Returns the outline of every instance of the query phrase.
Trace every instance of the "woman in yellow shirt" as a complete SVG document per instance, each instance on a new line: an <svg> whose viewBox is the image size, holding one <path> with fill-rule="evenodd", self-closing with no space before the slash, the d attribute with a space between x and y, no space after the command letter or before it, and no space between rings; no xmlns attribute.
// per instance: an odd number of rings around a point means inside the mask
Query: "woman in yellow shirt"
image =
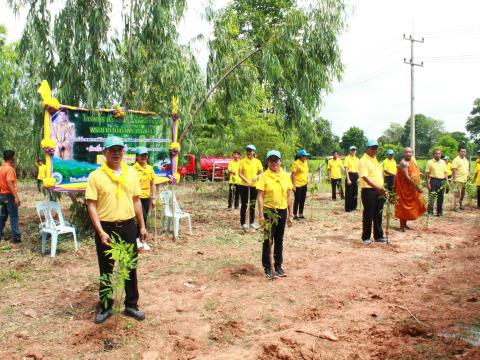
<svg viewBox="0 0 480 360"><path fill-rule="evenodd" d="M133 166L137 173L140 182L141 190L140 200L142 205L143 218L146 226L148 215L150 208L155 208L156 195L156 191L154 182L155 174L152 166L147 164L148 156L148 148L141 146L136 149L136 161ZM137 247L146 250L150 250L148 243L139 241L139 226L137 232Z"/></svg>
<svg viewBox="0 0 480 360"><path fill-rule="evenodd" d="M229 183L228 208L228 210L232 210L233 203L236 210L239 206L239 189L240 179L239 175L240 153L238 150L234 150L232 154L233 160L228 163Z"/></svg>
<svg viewBox="0 0 480 360"><path fill-rule="evenodd" d="M292 212L293 208L292 193L293 186L290 176L286 172L281 169L281 155L279 151L275 150L270 150L267 154L267 159L268 169L260 175L256 184L256 188L258 192L258 198L259 218L261 223L267 222L269 226L264 229L264 235L265 233L262 251L262 264L267 278L272 279L276 277L285 277L286 274L282 267L283 259L283 241L285 226L287 223L289 227L292 225ZM273 241L274 249L274 267L272 270L272 265L270 259L270 245Z"/></svg>
<svg viewBox="0 0 480 360"><path fill-rule="evenodd" d="M338 187L342 201L344 198L342 183L342 177L343 161L339 158L339 154L335 149L332 153L332 158L328 162L328 177L331 184L332 196L332 200L336 200L337 187Z"/></svg>
<svg viewBox="0 0 480 360"><path fill-rule="evenodd" d="M303 214L307 191L308 178L309 168L307 158L310 154L306 150L302 149L297 152L295 161L292 166L292 171L291 176L293 185L294 197L294 205L293 209L294 219L295 220L305 219Z"/></svg>

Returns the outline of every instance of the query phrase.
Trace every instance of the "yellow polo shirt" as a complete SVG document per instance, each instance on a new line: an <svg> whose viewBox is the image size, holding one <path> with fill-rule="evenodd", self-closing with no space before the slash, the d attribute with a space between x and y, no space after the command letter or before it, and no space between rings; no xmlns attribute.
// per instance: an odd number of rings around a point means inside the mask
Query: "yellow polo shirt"
<svg viewBox="0 0 480 360"><path fill-rule="evenodd" d="M441 159L439 160L431 159L427 162L426 169L426 173L429 173L430 177L433 178L441 179L445 179L445 178L447 171L447 166L445 162Z"/></svg>
<svg viewBox="0 0 480 360"><path fill-rule="evenodd" d="M135 213L133 203L133 196L141 196L141 189L139 180L136 171L132 168L128 167L127 173L125 177L125 183L120 185L120 193L118 199L116 195L117 184L102 170L98 169L92 172L89 176L85 194L85 198L96 201L98 217L102 221L123 221L135 217Z"/></svg>
<svg viewBox="0 0 480 360"><path fill-rule="evenodd" d="M229 179L229 183L232 184L240 184L241 180L241 179L239 176L239 170L240 160L233 160L228 163L228 169L230 172ZM232 171L236 173L234 175L232 172Z"/></svg>
<svg viewBox="0 0 480 360"><path fill-rule="evenodd" d="M395 160L393 158L391 159L386 158L383 162L382 164L384 172L384 176L393 176L388 174L384 171L386 171L391 174L396 175L397 171L397 164Z"/></svg>
<svg viewBox="0 0 480 360"><path fill-rule="evenodd" d="M302 161L298 158L292 165L292 173L294 173L294 186L297 187L301 187L307 185L308 181L309 166L308 165L307 161Z"/></svg>
<svg viewBox="0 0 480 360"><path fill-rule="evenodd" d="M288 173L282 170L276 173L268 169L260 175L256 185L256 189L264 192L264 207L272 209L286 209L288 206L288 191L294 188Z"/></svg>
<svg viewBox="0 0 480 360"><path fill-rule="evenodd" d="M147 164L144 169L137 161L133 166L136 171L140 182L141 192L140 199L147 199L151 197L151 182L154 181L155 175L154 170L152 166Z"/></svg>
<svg viewBox="0 0 480 360"><path fill-rule="evenodd" d="M37 179L40 180L42 180L47 177L47 168L45 164L38 166L37 164L38 170Z"/></svg>
<svg viewBox="0 0 480 360"><path fill-rule="evenodd" d="M447 170L447 175L448 177L452 176L452 164L453 163L449 162L446 164Z"/></svg>
<svg viewBox="0 0 480 360"><path fill-rule="evenodd" d="M263 167L261 162L258 159L254 158L250 159L247 157L240 160L239 169L242 173L244 177L248 179L254 185L255 185L255 181L254 183L253 178L257 175L259 171L263 171ZM244 186L248 186L248 185L242 178L240 184Z"/></svg>
<svg viewBox="0 0 480 360"><path fill-rule="evenodd" d="M469 172L469 162L467 158L466 157L462 159L459 155L453 160L452 165L452 169L456 169L456 173L455 180L459 182L466 183L468 178Z"/></svg>
<svg viewBox="0 0 480 360"><path fill-rule="evenodd" d="M359 159L355 156L348 155L345 159L344 162L344 166L347 170L347 172L354 173L358 173L358 171Z"/></svg>
<svg viewBox="0 0 480 360"><path fill-rule="evenodd" d="M475 161L475 165L476 179L475 185L480 187L480 159L478 159Z"/></svg>
<svg viewBox="0 0 480 360"><path fill-rule="evenodd" d="M383 173L383 167L378 161L376 157L372 157L365 153L359 162L359 168L360 188L370 188L372 187L363 180L363 177L368 177L370 181L374 183L377 187L383 188L384 184Z"/></svg>
<svg viewBox="0 0 480 360"><path fill-rule="evenodd" d="M336 160L330 159L328 162L328 170L330 170L330 178L333 179L341 179L341 170L343 166L342 160L341 160L337 158Z"/></svg>

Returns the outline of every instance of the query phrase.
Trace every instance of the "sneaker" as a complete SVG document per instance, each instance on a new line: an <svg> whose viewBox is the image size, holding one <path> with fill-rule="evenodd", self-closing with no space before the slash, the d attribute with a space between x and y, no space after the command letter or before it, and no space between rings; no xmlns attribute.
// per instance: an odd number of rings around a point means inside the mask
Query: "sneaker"
<svg viewBox="0 0 480 360"><path fill-rule="evenodd" d="M147 251L151 250L151 248L147 242L142 242L142 245L143 249Z"/></svg>
<svg viewBox="0 0 480 360"><path fill-rule="evenodd" d="M105 322L109 317L113 315L113 313L112 309L101 309L96 316L94 322L95 324L99 324Z"/></svg>
<svg viewBox="0 0 480 360"><path fill-rule="evenodd" d="M250 228L255 229L255 230L259 229L259 225L258 225L254 223L252 223L251 225L250 223Z"/></svg>
<svg viewBox="0 0 480 360"><path fill-rule="evenodd" d="M441 217L445 214L441 213L437 213L436 217L437 215L437 217Z"/></svg>
<svg viewBox="0 0 480 360"><path fill-rule="evenodd" d="M302 214L297 217L301 220L304 220L305 218L303 214Z"/></svg>
<svg viewBox="0 0 480 360"><path fill-rule="evenodd" d="M276 276L275 272L274 274L270 269L266 270L265 271L265 277L270 280L273 280Z"/></svg>
<svg viewBox="0 0 480 360"><path fill-rule="evenodd" d="M241 224L241 229L245 230L245 231L249 229L249 225L247 224L243 224L242 226Z"/></svg>
<svg viewBox="0 0 480 360"><path fill-rule="evenodd" d="M278 267L275 271L275 275L279 277L286 277L287 275L284 270L280 267Z"/></svg>
<svg viewBox="0 0 480 360"><path fill-rule="evenodd" d="M384 243L388 242L387 241L387 239L382 237L383 238L375 239L375 242Z"/></svg>
<svg viewBox="0 0 480 360"><path fill-rule="evenodd" d="M369 239L365 239L361 241L363 242L361 243L366 244L371 244L371 240Z"/></svg>
<svg viewBox="0 0 480 360"><path fill-rule="evenodd" d="M145 315L143 311L137 308L132 307L128 307L126 306L123 312L124 315L127 316L131 317L137 320L143 320L145 319Z"/></svg>
<svg viewBox="0 0 480 360"><path fill-rule="evenodd" d="M299 221L300 219L300 217L295 215L294 214L293 220Z"/></svg>
<svg viewBox="0 0 480 360"><path fill-rule="evenodd" d="M232 209L233 208L229 207L228 206L227 211L231 211Z"/></svg>
<svg viewBox="0 0 480 360"><path fill-rule="evenodd" d="M137 249L141 249L143 246L143 244L138 237L137 239L136 237Z"/></svg>

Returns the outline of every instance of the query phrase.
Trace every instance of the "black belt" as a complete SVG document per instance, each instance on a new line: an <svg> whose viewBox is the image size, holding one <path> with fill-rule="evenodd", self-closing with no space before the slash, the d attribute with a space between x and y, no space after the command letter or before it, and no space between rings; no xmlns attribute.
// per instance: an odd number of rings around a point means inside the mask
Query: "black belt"
<svg viewBox="0 0 480 360"><path fill-rule="evenodd" d="M134 218L131 218L131 219L119 221L112 221L114 222L106 221L101 221L102 226L103 225L107 225L117 227L119 228L130 224L134 222Z"/></svg>
<svg viewBox="0 0 480 360"><path fill-rule="evenodd" d="M445 178L440 178L430 177L430 179L439 180L445 180Z"/></svg>

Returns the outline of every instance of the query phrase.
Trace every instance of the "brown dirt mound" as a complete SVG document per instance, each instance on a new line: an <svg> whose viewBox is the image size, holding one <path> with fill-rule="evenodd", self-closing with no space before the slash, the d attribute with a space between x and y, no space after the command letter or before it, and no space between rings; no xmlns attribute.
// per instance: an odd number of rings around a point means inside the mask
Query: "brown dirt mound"
<svg viewBox="0 0 480 360"><path fill-rule="evenodd" d="M238 278L244 276L250 276L254 277L263 275L262 274L262 273L258 268L251 264L244 264L231 268L227 268L223 270L232 277L234 278Z"/></svg>

